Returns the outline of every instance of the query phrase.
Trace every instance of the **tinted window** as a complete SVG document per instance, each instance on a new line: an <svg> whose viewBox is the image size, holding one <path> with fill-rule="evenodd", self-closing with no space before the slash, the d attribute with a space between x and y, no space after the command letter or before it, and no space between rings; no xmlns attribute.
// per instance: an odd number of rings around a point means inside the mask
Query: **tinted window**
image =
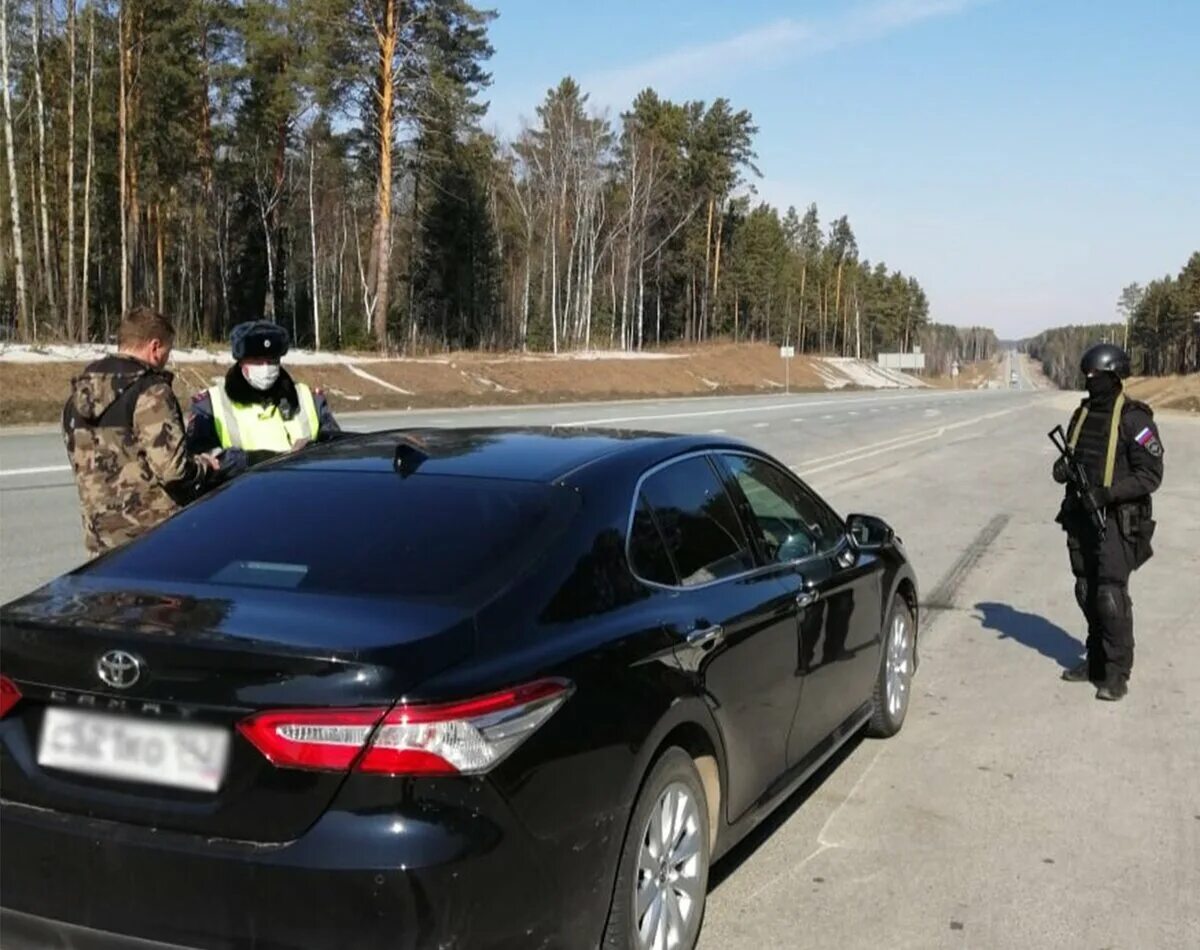
<svg viewBox="0 0 1200 950"><path fill-rule="evenodd" d="M739 486L755 518L766 555L773 560L787 562L827 552L838 544L843 533L843 524L825 505L790 476L775 466L760 459L737 455L724 455L722 461Z"/></svg>
<svg viewBox="0 0 1200 950"><path fill-rule="evenodd" d="M649 477L643 484L643 495L651 507L683 586L693 586L737 574L753 568L753 563L746 539L731 502L710 464L705 458L697 457L672 464Z"/></svg>
<svg viewBox="0 0 1200 950"><path fill-rule="evenodd" d="M282 471L248 475L217 494L172 518L146 537L91 568L99 575L329 593L444 599L495 588L512 577L547 546L575 510L573 492L541 484L460 477L314 471Z"/></svg>
<svg viewBox="0 0 1200 950"><path fill-rule="evenodd" d="M661 535L655 523L649 506L643 493L639 498L633 521L630 542L630 555L632 571L642 579L660 584L672 586L678 584L678 579Z"/></svg>

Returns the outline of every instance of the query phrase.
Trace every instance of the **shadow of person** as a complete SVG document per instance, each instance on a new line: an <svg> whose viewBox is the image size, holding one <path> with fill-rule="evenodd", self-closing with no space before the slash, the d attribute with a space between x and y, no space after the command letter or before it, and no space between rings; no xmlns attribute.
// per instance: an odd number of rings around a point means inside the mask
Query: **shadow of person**
<svg viewBox="0 0 1200 950"><path fill-rule="evenodd" d="M1085 654L1085 644L1060 627L1041 616L1016 609L1010 605L991 602L976 603L974 609L980 613L981 624L985 629L997 631L1000 639L1011 639L1056 662L1065 669L1074 667Z"/></svg>

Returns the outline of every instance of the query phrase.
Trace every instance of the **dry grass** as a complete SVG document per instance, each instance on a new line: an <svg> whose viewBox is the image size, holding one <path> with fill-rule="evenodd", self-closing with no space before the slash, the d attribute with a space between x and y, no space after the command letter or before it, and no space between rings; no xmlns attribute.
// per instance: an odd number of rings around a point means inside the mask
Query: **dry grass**
<svg viewBox="0 0 1200 950"><path fill-rule="evenodd" d="M1192 413L1200 413L1200 372L1187 375L1133 378L1127 382L1126 389L1129 394L1149 404L1154 408L1184 411Z"/></svg>
<svg viewBox="0 0 1200 950"><path fill-rule="evenodd" d="M785 371L777 347L761 344L714 343L703 347L666 349L673 359L574 358L509 354L457 353L422 359L403 359L364 363L358 368L368 379L343 365L301 365L290 368L297 379L324 389L335 411L448 407L476 405L546 403L613 399L783 392ZM83 368L81 363L0 363L0 425L57 422L73 376ZM215 363L177 364L175 388L182 401L222 378L228 366ZM824 390L825 386L811 359L799 356L790 363L790 385L794 391Z"/></svg>

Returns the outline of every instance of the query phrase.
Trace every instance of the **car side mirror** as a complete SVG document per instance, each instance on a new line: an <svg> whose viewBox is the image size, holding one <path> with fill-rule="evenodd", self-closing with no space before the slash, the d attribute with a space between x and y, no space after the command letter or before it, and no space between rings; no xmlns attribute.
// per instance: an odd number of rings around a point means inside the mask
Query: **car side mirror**
<svg viewBox="0 0 1200 950"><path fill-rule="evenodd" d="M874 516L863 514L850 514L846 521L847 533L852 543L860 550L877 550L893 543L895 536L894 530L882 519Z"/></svg>

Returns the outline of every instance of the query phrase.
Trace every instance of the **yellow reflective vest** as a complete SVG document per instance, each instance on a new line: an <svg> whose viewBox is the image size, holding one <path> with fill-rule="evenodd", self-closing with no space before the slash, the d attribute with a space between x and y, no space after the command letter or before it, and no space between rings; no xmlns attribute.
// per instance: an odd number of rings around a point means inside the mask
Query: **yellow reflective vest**
<svg viewBox="0 0 1200 950"><path fill-rule="evenodd" d="M207 392L211 402L215 427L222 448L239 448L248 452L258 451L287 452L297 441L314 439L319 430L319 416L312 392L306 385L297 383L295 388L299 405L291 419L284 419L277 406L273 404L243 404L232 402L227 395L223 385L209 388Z"/></svg>

